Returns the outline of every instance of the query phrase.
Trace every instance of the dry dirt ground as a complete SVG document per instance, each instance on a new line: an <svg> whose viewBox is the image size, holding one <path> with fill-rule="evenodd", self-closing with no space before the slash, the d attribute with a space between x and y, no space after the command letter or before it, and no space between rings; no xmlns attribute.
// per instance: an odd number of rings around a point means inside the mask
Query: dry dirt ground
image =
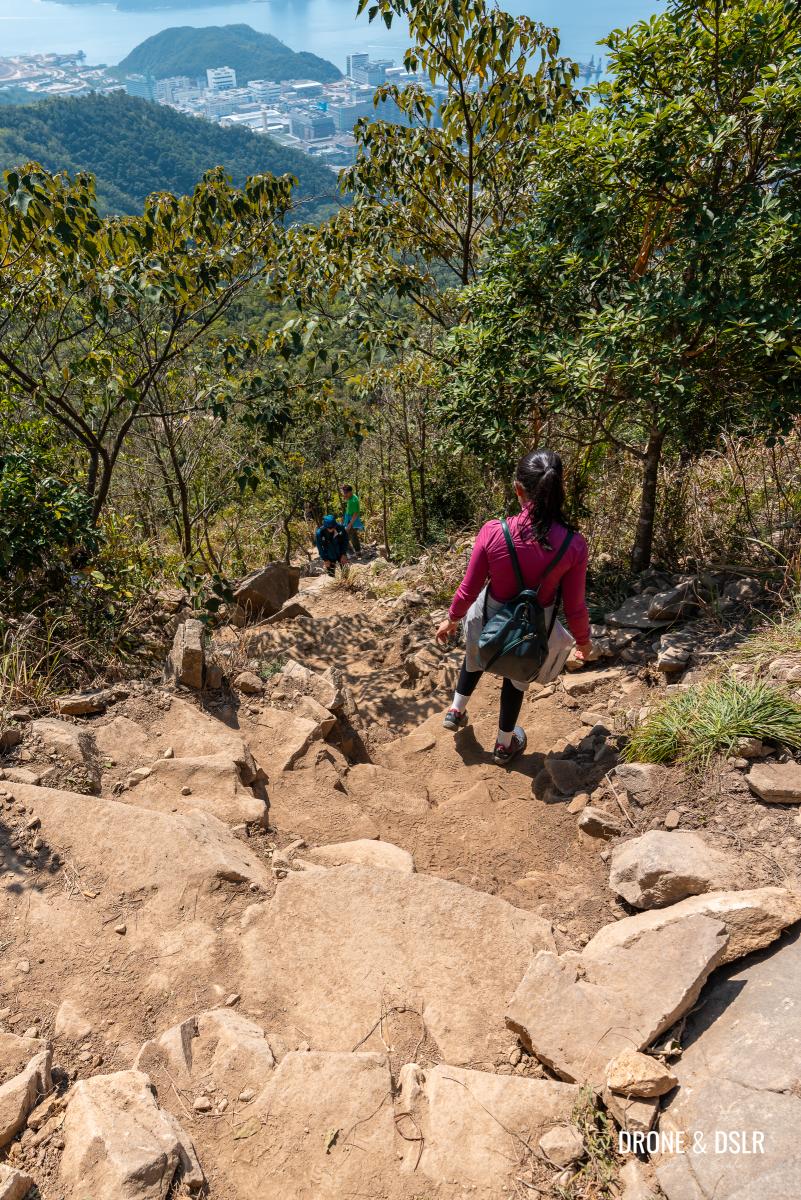
<svg viewBox="0 0 801 1200"><path fill-rule="evenodd" d="M626 834L662 827L667 810L676 810L681 828L709 830L723 846L741 848L745 886L781 882L796 871L800 829L794 812L755 804L736 769L704 782L672 775L647 810L620 809L607 775L616 763L622 715L650 701L654 689L635 664L594 665L568 684L527 695L520 718L530 737L527 753L506 770L491 763L499 687L487 677L470 703L470 726L455 737L441 728L460 652L433 648L431 617L311 579L299 595L311 616L216 639L226 669L257 662L268 677L264 695L203 694L143 681L101 715L65 721L90 743L52 743L31 724L23 744L4 759L0 793L0 1031L52 1042L56 1094L66 1093L76 1081L141 1066L196 1147L211 1200L442 1198L558 1195L557 1168L537 1150L539 1132L571 1119L577 1090L551 1081L503 1024L504 1009L534 949L580 949L598 929L630 911L608 888L608 845L577 830L578 796L602 787ZM102 1188L84 1193L64 1166L70 1135L58 1113L7 1147L8 1159L33 1177L41 1200L105 1200ZM318 673L335 667L346 688L345 716L326 737L307 735L311 719L282 688L280 668L290 658ZM369 858L316 856L316 848L360 839L390 843L411 855L416 873L376 867ZM498 1075L539 1084L537 1095L490 1092ZM164 1172L155 1183L118 1193L131 1200L165 1196ZM409 1062L430 1073L422 1117L419 1086L401 1073ZM522 1105L537 1115L524 1138L510 1127ZM548 763L565 763L571 785L557 790ZM449 1087L474 1105L469 1114L441 1093ZM191 1031L164 1039L169 1030L194 1019Z"/></svg>

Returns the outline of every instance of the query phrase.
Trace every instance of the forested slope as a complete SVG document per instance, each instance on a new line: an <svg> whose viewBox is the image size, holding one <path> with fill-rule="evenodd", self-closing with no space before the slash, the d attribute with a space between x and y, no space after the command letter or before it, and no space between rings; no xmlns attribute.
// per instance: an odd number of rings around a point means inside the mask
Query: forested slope
<svg viewBox="0 0 801 1200"><path fill-rule="evenodd" d="M219 164L240 185L248 175L266 172L294 174L299 180L298 195L330 202L337 191L334 174L301 152L279 146L274 140L239 129L228 129L122 93L105 96L94 95L77 99L56 99L34 105L8 107L0 121L0 167L5 169L33 159L53 171L89 170L96 175L99 199L104 210L125 213L140 212L145 197L153 191L167 190L182 194L189 193L205 171Z"/></svg>
<svg viewBox="0 0 801 1200"><path fill-rule="evenodd" d="M303 78L327 82L340 78L341 73L334 64L309 52L295 52L274 36L258 32L245 23L218 27L197 28L186 26L168 28L148 38L133 50L118 66L120 72L149 74L157 78L181 75L204 77L207 68L225 66L235 68L239 82L244 83L251 79L285 80Z"/></svg>

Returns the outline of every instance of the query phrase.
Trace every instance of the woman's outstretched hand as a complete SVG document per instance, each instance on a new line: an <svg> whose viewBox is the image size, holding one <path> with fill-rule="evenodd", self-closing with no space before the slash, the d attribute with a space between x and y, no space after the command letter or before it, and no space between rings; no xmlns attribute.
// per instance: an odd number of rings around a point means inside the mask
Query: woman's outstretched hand
<svg viewBox="0 0 801 1200"><path fill-rule="evenodd" d="M435 637L438 643L445 644L455 635L458 628L459 622L446 618L441 623L437 630Z"/></svg>
<svg viewBox="0 0 801 1200"><path fill-rule="evenodd" d="M585 663L592 661L596 656L596 652L591 640L585 643L576 645L574 649L574 655Z"/></svg>

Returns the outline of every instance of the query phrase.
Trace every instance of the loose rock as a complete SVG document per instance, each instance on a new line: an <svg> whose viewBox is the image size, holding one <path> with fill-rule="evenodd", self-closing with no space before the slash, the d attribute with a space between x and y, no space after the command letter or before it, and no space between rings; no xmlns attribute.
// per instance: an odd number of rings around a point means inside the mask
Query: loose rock
<svg viewBox="0 0 801 1200"><path fill-rule="evenodd" d="M175 1119L156 1104L147 1076L138 1071L124 1071L109 1075L98 1075L78 1081L70 1093L63 1129L64 1149L60 1164L60 1181L76 1197L91 1196L93 1200L162 1200L178 1177L193 1191L203 1186L204 1178L192 1144Z"/></svg>
<svg viewBox="0 0 801 1200"><path fill-rule="evenodd" d="M594 806L586 805L581 812L577 823L580 830L589 836L605 840L618 836L622 831L622 827L618 818L611 814Z"/></svg>
<svg viewBox="0 0 801 1200"><path fill-rule="evenodd" d="M244 612L248 621L264 616L269 617L279 612L286 601L292 598L298 591L300 575L298 569L285 564L276 562L254 571L240 582L233 591L236 603Z"/></svg>
<svg viewBox="0 0 801 1200"><path fill-rule="evenodd" d="M582 1159L585 1154L585 1147L583 1139L578 1129L571 1125L559 1125L552 1128L539 1139L539 1148L550 1162L559 1167L565 1167Z"/></svg>
<svg viewBox="0 0 801 1200"><path fill-rule="evenodd" d="M653 830L612 848L609 887L634 907L644 909L663 907L693 895L732 886L738 874L736 864L728 855L712 847L701 835L688 831L667 832Z"/></svg>
<svg viewBox="0 0 801 1200"><path fill-rule="evenodd" d="M34 1183L32 1178L20 1171L15 1169L8 1165L0 1163L0 1200L24 1200Z"/></svg>
<svg viewBox="0 0 801 1200"><path fill-rule="evenodd" d="M204 682L205 662L204 629L202 622L195 619L188 619L179 626L175 634L173 645L165 665L165 678L196 690L201 690Z"/></svg>
<svg viewBox="0 0 801 1200"><path fill-rule="evenodd" d="M0 1149L7 1145L24 1127L28 1115L40 1100L51 1089L51 1052L48 1043L7 1033L0 1033Z"/></svg>
<svg viewBox="0 0 801 1200"><path fill-rule="evenodd" d="M109 691L102 689L59 697L55 701L55 706L58 712L64 715L76 716L100 713L105 711L109 698Z"/></svg>
<svg viewBox="0 0 801 1200"><path fill-rule="evenodd" d="M672 1090L677 1084L677 1078L662 1062L648 1055L634 1051L625 1051L607 1064L605 1080L606 1085L611 1091L627 1096L646 1098L658 1097Z"/></svg>
<svg viewBox="0 0 801 1200"><path fill-rule="evenodd" d="M801 804L801 763L790 761L786 763L759 763L753 766L746 778L751 791L760 799L767 803L778 804Z"/></svg>
<svg viewBox="0 0 801 1200"><path fill-rule="evenodd" d="M243 671L234 679L234 686L237 690L246 695L256 695L261 694L264 690L264 681L252 671Z"/></svg>

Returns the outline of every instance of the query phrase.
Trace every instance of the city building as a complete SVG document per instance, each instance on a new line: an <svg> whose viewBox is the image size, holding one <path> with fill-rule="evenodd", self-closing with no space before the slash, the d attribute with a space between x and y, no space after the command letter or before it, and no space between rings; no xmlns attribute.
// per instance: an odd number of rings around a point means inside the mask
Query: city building
<svg viewBox="0 0 801 1200"><path fill-rule="evenodd" d="M247 87L256 99L263 101L272 102L279 100L282 94L282 88L280 84L273 81L261 80L251 80L247 82Z"/></svg>
<svg viewBox="0 0 801 1200"><path fill-rule="evenodd" d="M140 97L152 101L155 97L155 81L152 77L139 74L135 74L125 78L124 83L125 90L128 95Z"/></svg>
<svg viewBox="0 0 801 1200"><path fill-rule="evenodd" d="M177 76L157 80L155 84L155 99L171 106L180 100L184 100L192 96L199 96L200 90L197 85L197 81L186 76Z"/></svg>
<svg viewBox="0 0 801 1200"><path fill-rule="evenodd" d="M324 94L324 88L322 84L317 81L309 80L294 80L287 82L284 86L286 94L294 100L302 100L320 97Z"/></svg>
<svg viewBox="0 0 801 1200"><path fill-rule="evenodd" d="M328 112L338 132L351 132L357 120L363 117L369 117L374 111L372 100L361 100L349 103L329 106Z"/></svg>
<svg viewBox="0 0 801 1200"><path fill-rule="evenodd" d="M353 66L350 75L351 79L356 83L376 87L386 82L386 71L394 66L393 60L380 60L376 62L370 61Z"/></svg>
<svg viewBox="0 0 801 1200"><path fill-rule="evenodd" d="M290 112L290 128L293 135L303 142L310 142L320 140L332 136L336 131L334 122L330 116L322 112L311 113L302 111Z"/></svg>
<svg viewBox="0 0 801 1200"><path fill-rule="evenodd" d="M355 53L347 56L346 63L346 73L348 77L352 79L354 68L361 70L369 65L369 54L365 53Z"/></svg>
<svg viewBox="0 0 801 1200"><path fill-rule="evenodd" d="M217 92L228 91L237 88L237 79L235 69L226 66L214 68L207 68L206 72L208 88L210 91Z"/></svg>
<svg viewBox="0 0 801 1200"><path fill-rule="evenodd" d="M254 132L261 133L266 132L265 111L260 109L253 112L247 112L237 111L221 118L220 123L221 127L247 128Z"/></svg>

